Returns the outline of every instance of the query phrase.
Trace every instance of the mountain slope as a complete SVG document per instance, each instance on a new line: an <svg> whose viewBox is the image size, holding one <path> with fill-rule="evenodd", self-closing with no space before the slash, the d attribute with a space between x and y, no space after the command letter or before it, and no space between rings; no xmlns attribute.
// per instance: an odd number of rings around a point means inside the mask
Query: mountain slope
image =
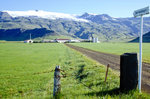
<svg viewBox="0 0 150 99"><path fill-rule="evenodd" d="M91 35L92 32L95 37L99 37L100 41L127 41L137 37L138 35L140 24L140 19L136 18L113 18L110 16L106 14L99 15L91 14L86 13L80 16L67 15L62 16L60 16L64 14L53 13L51 14L48 12L42 15L38 13L42 13L39 11L34 11L35 13L33 14L25 12L20 12L24 14L22 14L20 15L15 12L11 13L9 12L11 15L8 14L7 12L0 12L4 14L0 14L0 29L4 29L6 31L12 29L12 30L15 29L30 30L44 28L47 30L54 31L54 34L57 35L77 38L86 39ZM145 33L149 31L150 31L150 18L148 17L149 18L144 18L144 31ZM7 34L6 37L2 36L0 36L0 39L7 40ZM0 35L3 34L4 34L4 32L0 32ZM26 38L21 38L23 39L19 39L19 40L23 40ZM14 34L18 33L14 31L13 33L16 33ZM45 35L48 33L46 32L44 34ZM41 34L43 34L44 33L42 31ZM37 16L34 15L38 14L37 15ZM40 36L43 37L43 35ZM8 17L3 17L6 16ZM11 39L14 40L16 39Z"/></svg>
<svg viewBox="0 0 150 99"><path fill-rule="evenodd" d="M145 34L143 36L143 42L150 42L150 32L149 32ZM139 37L136 38L136 39L129 41L132 42L139 42Z"/></svg>
<svg viewBox="0 0 150 99"><path fill-rule="evenodd" d="M15 41L20 41L29 39L29 35L32 34L32 39L45 36L48 35L53 35L54 33L54 31L48 30L44 28L39 28L41 29L32 29L28 30L18 29L10 29L4 30L6 29L0 29L0 40Z"/></svg>
<svg viewBox="0 0 150 99"><path fill-rule="evenodd" d="M136 37L137 35L138 37L138 34L140 30L139 31L140 27L140 19L138 18L114 18L106 14L96 15L86 13L78 17L80 18L87 19L85 20L90 20L92 22L103 25L109 28L114 28L118 29L120 28L124 28L124 31L128 31L129 34ZM145 17L144 20L144 33L148 33L146 32L150 31L150 17Z"/></svg>
<svg viewBox="0 0 150 99"><path fill-rule="evenodd" d="M9 20L13 18L6 12L0 12L0 19Z"/></svg>
<svg viewBox="0 0 150 99"><path fill-rule="evenodd" d="M85 13L82 15L77 17L84 19L89 20L96 23L101 23L107 21L117 21L117 19L113 18L106 14L97 15L95 14L91 14Z"/></svg>

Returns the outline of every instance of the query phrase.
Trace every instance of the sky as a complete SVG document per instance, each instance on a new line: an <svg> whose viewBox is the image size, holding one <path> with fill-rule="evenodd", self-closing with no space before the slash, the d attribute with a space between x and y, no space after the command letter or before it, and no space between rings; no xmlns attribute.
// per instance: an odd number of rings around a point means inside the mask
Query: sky
<svg viewBox="0 0 150 99"><path fill-rule="evenodd" d="M86 12L88 13L99 14L107 14L111 16L116 18L123 17L133 17L133 11L141 8L146 7L150 5L150 0L0 0L0 11L8 10L15 11L19 11L36 10L42 10L46 11L62 13L71 14L75 14L80 15Z"/></svg>

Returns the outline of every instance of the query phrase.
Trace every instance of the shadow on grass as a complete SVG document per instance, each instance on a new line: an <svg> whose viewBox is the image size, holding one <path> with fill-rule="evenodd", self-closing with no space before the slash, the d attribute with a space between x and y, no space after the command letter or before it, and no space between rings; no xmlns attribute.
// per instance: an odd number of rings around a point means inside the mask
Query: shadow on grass
<svg viewBox="0 0 150 99"><path fill-rule="evenodd" d="M91 89L92 87L96 85L97 86L101 85L102 84L104 83L102 82L100 82L96 84L91 83L91 85L90 83L88 87Z"/></svg>
<svg viewBox="0 0 150 99"><path fill-rule="evenodd" d="M93 96L95 95L100 97L108 95L113 96L120 95L120 96L124 94L133 94L136 90L135 89L131 90L126 91L128 90L121 91L120 88L114 88L114 89L106 91L92 92L84 94L84 95ZM139 97L139 99L140 99L140 98Z"/></svg>
<svg viewBox="0 0 150 99"><path fill-rule="evenodd" d="M85 65L86 64L82 64L80 67L79 65L80 69L79 68L78 72L76 76L76 79L80 79L78 80L81 81L89 75L87 74L83 74L84 69Z"/></svg>
<svg viewBox="0 0 150 99"><path fill-rule="evenodd" d="M93 96L95 95L98 96L113 95L119 95L120 93L120 89L118 88L117 88L110 90L106 91L94 92L88 93L84 95Z"/></svg>

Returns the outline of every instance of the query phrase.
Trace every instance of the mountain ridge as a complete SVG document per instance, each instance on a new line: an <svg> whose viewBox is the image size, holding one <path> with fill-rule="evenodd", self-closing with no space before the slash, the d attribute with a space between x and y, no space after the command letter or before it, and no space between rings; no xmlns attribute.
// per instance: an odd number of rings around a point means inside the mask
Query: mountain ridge
<svg viewBox="0 0 150 99"><path fill-rule="evenodd" d="M67 19L65 18L72 20L78 21L89 22L86 20L81 18L77 18L76 16L70 14L66 14L62 13L51 12L40 10L31 10L27 11L3 11L6 12L11 16L15 18L16 17L33 17L31 16L36 17L50 19L55 19L53 20L58 19L62 19L60 18L65 19Z"/></svg>
<svg viewBox="0 0 150 99"><path fill-rule="evenodd" d="M86 39L88 39L91 34L92 33L94 37L99 37L100 41L129 41L137 37L140 30L140 19L131 17L132 18L114 18L106 14L96 15L98 14L92 14L86 13L82 15L74 16L74 17L83 19L88 21L89 22L72 20L65 18L61 18L51 19L43 18L35 16L31 16L25 17L21 16L17 17L13 17L8 14L1 12L0 13L2 13L6 16L4 17L2 17L3 15L0 16L0 29L6 29L4 30L10 29L14 29L18 28L27 30L39 28L44 28L48 30L51 30L58 35L69 36L77 38ZM145 33L150 31L150 17L146 17L145 19L144 17L144 33ZM0 37L1 40L3 38L1 37Z"/></svg>

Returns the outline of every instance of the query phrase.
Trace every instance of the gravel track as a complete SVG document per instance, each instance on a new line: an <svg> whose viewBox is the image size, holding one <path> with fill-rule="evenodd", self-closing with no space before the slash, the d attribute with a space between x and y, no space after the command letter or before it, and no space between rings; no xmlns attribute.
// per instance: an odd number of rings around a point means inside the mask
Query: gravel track
<svg viewBox="0 0 150 99"><path fill-rule="evenodd" d="M85 48L80 47L71 45L72 44L64 44L67 46L80 52L88 57L89 57L95 60L101 64L105 65L106 67L109 63L110 67L111 68L114 70L120 71L120 56L118 55L116 55L105 53L100 52L92 50ZM144 91L148 93L150 93L150 64L148 63L141 63L143 64L142 75L142 91Z"/></svg>

